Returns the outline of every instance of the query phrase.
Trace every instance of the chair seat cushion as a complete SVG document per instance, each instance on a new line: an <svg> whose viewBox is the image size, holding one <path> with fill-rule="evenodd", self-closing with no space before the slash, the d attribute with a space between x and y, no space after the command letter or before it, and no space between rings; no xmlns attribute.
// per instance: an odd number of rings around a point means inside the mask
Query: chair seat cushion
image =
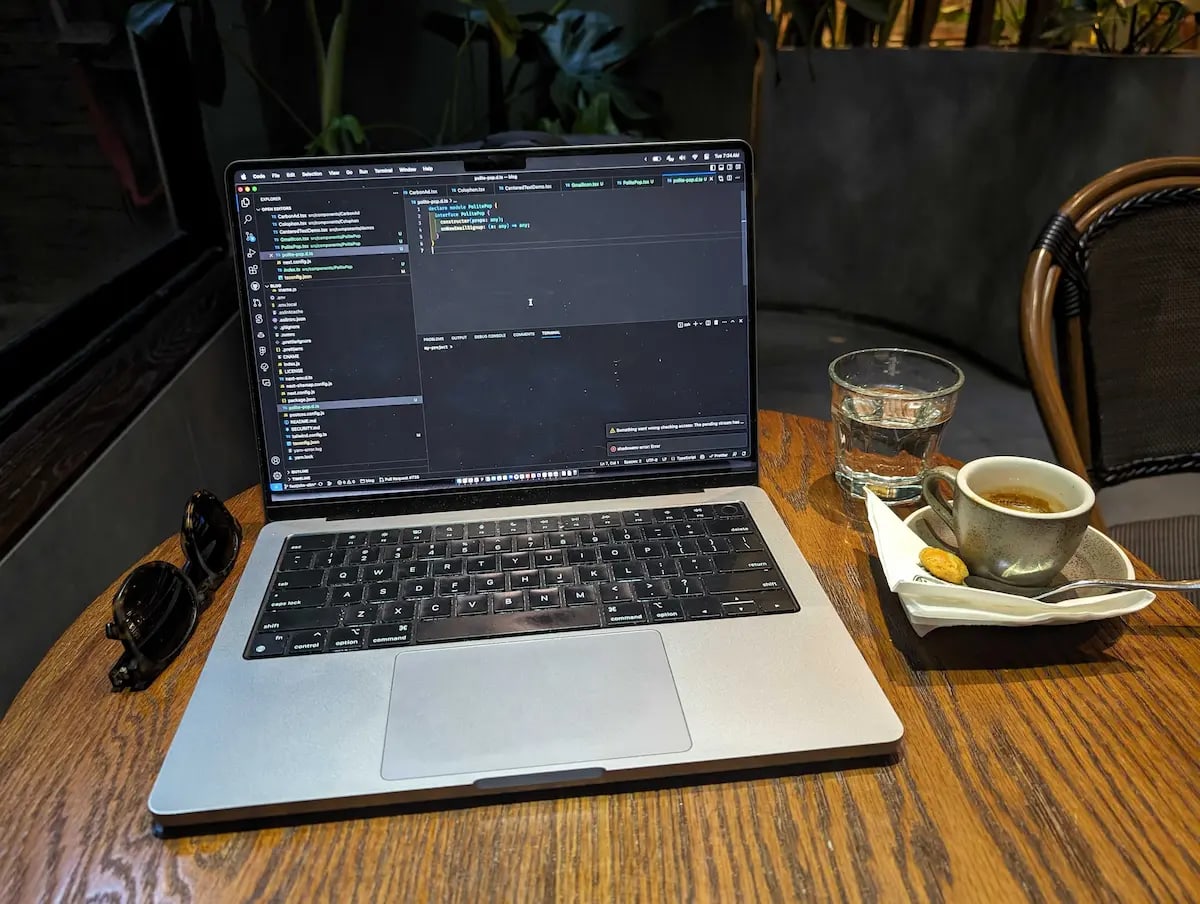
<svg viewBox="0 0 1200 904"><path fill-rule="evenodd" d="M1149 565L1162 577L1173 580L1200 579L1200 514L1133 522L1110 526L1110 536ZM1200 603L1200 590L1183 594L1196 603Z"/></svg>

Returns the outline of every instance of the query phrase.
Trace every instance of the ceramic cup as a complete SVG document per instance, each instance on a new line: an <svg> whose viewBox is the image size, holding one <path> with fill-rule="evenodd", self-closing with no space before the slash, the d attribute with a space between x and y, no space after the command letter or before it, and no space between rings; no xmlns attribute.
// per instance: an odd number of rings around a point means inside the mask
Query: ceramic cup
<svg viewBox="0 0 1200 904"><path fill-rule="evenodd" d="M922 495L936 514L949 526L958 542L958 553L972 574L1023 586L1046 585L1071 559L1083 538L1096 497L1088 482L1064 468L1035 459L1009 456L996 456L974 460L961 468L939 467L929 470L922 479ZM1017 499L1030 497L1050 504L1051 511L1029 511L1006 507L984 497L1012 500L1014 493ZM943 484L953 487L953 495L946 499L940 491Z"/></svg>

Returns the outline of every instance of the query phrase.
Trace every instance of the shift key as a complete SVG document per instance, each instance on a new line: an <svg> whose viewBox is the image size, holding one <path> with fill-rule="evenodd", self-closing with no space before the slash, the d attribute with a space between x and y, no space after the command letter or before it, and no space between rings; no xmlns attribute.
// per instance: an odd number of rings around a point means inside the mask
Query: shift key
<svg viewBox="0 0 1200 904"><path fill-rule="evenodd" d="M336 627L340 613L336 608L319 608L317 609L300 609L270 612L265 613L260 620L258 632L278 632Z"/></svg>
<svg viewBox="0 0 1200 904"><path fill-rule="evenodd" d="M765 571L749 571L730 574L717 574L703 575L702 580L706 591L710 594L742 593L784 589L785 584L779 573L772 569Z"/></svg>

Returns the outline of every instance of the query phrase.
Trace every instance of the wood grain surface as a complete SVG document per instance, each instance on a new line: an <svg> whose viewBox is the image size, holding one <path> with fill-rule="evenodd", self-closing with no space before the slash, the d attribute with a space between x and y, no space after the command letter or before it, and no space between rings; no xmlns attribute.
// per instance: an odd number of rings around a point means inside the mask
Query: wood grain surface
<svg viewBox="0 0 1200 904"><path fill-rule="evenodd" d="M112 695L105 676L119 646L101 637L111 594L105 594L67 631L31 678L0 725L0 901L329 899L365 901L640 901L873 900L1200 901L1200 613L1183 598L1167 594L1129 619L1058 628L953 628L916 638L893 595L880 587L861 508L843 500L830 474L829 424L766 412L761 419L763 481L907 728L899 757L827 768L809 767L392 811L378 815L162 841L151 836L146 798L229 600L234 581L228 582L179 660L145 693ZM232 502L252 543L263 518L256 489ZM150 555L180 561L174 537Z"/></svg>

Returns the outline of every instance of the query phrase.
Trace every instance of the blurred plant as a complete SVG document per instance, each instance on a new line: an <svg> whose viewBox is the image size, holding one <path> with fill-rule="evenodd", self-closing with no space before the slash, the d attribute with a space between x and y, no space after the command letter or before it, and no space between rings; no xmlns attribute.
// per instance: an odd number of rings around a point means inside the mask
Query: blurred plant
<svg viewBox="0 0 1200 904"><path fill-rule="evenodd" d="M357 117L343 110L343 87L351 0L341 0L327 32L322 26L316 0L303 0L305 17L309 32L315 65L315 85L319 122L315 129L303 120L258 71L252 62L221 37L217 28L211 0L142 0L128 7L124 23L136 35L149 39L170 13L178 9L188 9L191 14L190 43L197 91L202 100L214 105L220 103L225 87L223 46L309 138L305 151L310 154L349 154L364 150L367 145L367 132L374 128L388 128L414 131L398 124L364 127ZM264 0L263 13L270 13L273 0Z"/></svg>
<svg viewBox="0 0 1200 904"><path fill-rule="evenodd" d="M903 0L735 0L735 8L742 20L748 24L758 41L767 48L802 47L886 46L903 5Z"/></svg>
<svg viewBox="0 0 1200 904"><path fill-rule="evenodd" d="M1194 32L1183 36L1181 26L1189 20L1200 21L1200 0L1064 0L1063 5L1052 13L1041 38L1046 46L1064 49L1083 46L1093 46L1102 53L1139 54L1171 53L1195 38Z"/></svg>
<svg viewBox="0 0 1200 904"><path fill-rule="evenodd" d="M458 82L461 61L473 44L483 43L487 52L488 132L500 132L519 125L556 133L638 134L654 128L662 117L661 99L629 76L627 68L641 53L700 12L723 5L722 0L700 0L686 15L673 20L637 43L626 40L623 26L615 24L605 12L569 9L570 0L559 0L547 10L514 14L506 0L459 0L463 13L430 12L423 23L432 32L457 45L451 91L437 139L439 143L458 136Z"/></svg>

